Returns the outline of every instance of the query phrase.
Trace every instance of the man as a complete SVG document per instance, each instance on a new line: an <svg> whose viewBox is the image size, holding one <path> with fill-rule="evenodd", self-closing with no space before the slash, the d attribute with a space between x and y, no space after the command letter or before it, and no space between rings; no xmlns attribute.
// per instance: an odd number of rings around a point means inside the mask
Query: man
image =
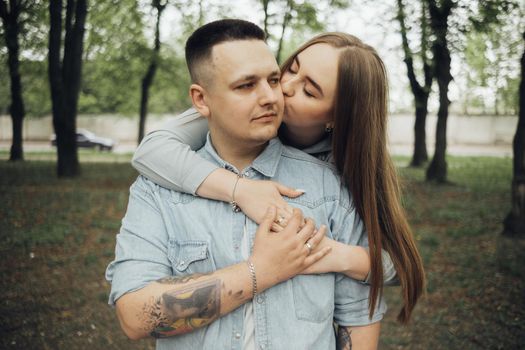
<svg viewBox="0 0 525 350"><path fill-rule="evenodd" d="M275 137L282 118L283 99L279 83L280 72L274 57L265 43L263 30L253 24L238 20L223 20L210 23L198 29L187 41L186 57L193 83L189 90L195 108L207 118L210 131L206 145L198 152L201 156L242 176L257 179L272 179L305 189L306 193L294 204L315 221L329 225L314 232L314 221L308 218L304 225L301 211L296 210L286 228L278 234L269 231L275 216L275 208L270 208L260 228L235 208L233 183L232 200L233 206L165 189L140 176L131 188L128 209L118 236L115 260L108 266L107 278L112 284L109 304L116 304L117 315L124 331L130 338L136 339L152 335L158 338L156 349L332 349L336 347L332 321L339 323L338 348L371 348L376 347L380 320L384 312L384 304L377 307L372 319L368 319L368 287L345 277L333 274L296 276L325 255L327 250L309 254L325 234L345 244L360 244L367 238L345 190L329 166L297 150L283 146Z"/></svg>

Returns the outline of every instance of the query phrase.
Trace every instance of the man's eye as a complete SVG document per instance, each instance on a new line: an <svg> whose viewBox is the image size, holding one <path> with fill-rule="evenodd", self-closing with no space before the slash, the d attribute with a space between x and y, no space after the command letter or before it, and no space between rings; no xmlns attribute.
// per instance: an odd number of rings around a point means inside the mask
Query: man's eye
<svg viewBox="0 0 525 350"><path fill-rule="evenodd" d="M279 78L273 78L269 80L269 83L273 85L275 85L279 84Z"/></svg>
<svg viewBox="0 0 525 350"><path fill-rule="evenodd" d="M255 84L253 83L247 83L240 85L236 88L239 89L249 89L255 86Z"/></svg>

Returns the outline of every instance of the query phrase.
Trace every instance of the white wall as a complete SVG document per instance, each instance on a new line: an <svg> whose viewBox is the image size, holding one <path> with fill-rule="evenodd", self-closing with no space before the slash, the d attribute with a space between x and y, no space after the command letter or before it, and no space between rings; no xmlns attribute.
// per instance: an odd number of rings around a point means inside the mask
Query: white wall
<svg viewBox="0 0 525 350"><path fill-rule="evenodd" d="M512 143L518 120L517 116L460 116L452 115L448 117L447 140L449 145L508 145ZM138 130L138 118L129 118L112 115L101 115L99 116L79 116L77 120L77 126L91 131L100 136L114 138L118 143L136 142ZM414 137L413 130L414 117L410 115L393 115L389 122L389 140L391 144L403 144L412 145ZM53 132L51 116L37 119L25 119L23 136L25 141L47 141ZM0 141L11 141L12 133L11 120L9 116L0 116ZM170 115L155 116L151 115L147 119L146 132L159 128ZM433 144L435 136L436 115L427 117L427 144Z"/></svg>

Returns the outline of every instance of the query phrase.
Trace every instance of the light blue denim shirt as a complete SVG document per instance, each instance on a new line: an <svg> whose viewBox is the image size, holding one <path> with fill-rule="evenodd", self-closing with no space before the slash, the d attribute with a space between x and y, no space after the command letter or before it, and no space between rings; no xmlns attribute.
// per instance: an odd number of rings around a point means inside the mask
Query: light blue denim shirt
<svg viewBox="0 0 525 350"><path fill-rule="evenodd" d="M241 212L234 212L228 203L205 199L163 188L140 176L131 187L128 207L116 244L115 260L107 267L106 278L112 284L109 302L112 306L122 294L137 290L163 277L171 275L179 276L210 272L242 261L241 241L245 224L252 247L257 225ZM381 320L387 306L381 299L373 316L369 319L368 301L369 287L341 274L328 273L317 275L301 275L279 284L259 294L253 302L255 326L255 340L258 349L335 349L334 321L343 326L365 325ZM346 244L367 246L367 239L362 222L358 216L346 189L341 186L339 179L330 165L296 149L285 146L275 137L249 167L242 170L242 176L253 179L271 179L292 187L304 189L306 194L288 201L302 210L305 216L312 217L318 225L327 224L327 236ZM243 337L244 305L207 326L187 334L157 340L157 349L241 349ZM238 173L237 169L222 160L215 151L208 136L206 144L199 152L201 156L225 168Z"/></svg>

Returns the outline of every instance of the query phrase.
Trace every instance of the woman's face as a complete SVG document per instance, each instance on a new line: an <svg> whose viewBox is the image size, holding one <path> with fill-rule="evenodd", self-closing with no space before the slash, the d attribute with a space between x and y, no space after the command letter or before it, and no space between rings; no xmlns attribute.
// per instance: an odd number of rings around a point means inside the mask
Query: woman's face
<svg viewBox="0 0 525 350"><path fill-rule="evenodd" d="M297 55L289 69L282 73L281 83L285 104L285 109L283 119L288 128L293 129L323 130L331 121L336 89L339 54L339 50L326 43L318 43L307 48Z"/></svg>

